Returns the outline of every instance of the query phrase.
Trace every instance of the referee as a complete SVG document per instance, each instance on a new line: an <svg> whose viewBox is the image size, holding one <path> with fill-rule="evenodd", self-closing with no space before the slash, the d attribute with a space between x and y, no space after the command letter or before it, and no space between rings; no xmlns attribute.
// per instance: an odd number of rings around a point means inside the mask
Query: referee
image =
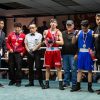
<svg viewBox="0 0 100 100"><path fill-rule="evenodd" d="M37 29L36 25L35 24L31 24L29 27L30 31L30 33L26 35L25 40L25 45L27 52L27 59L29 70L29 84L25 85L26 87L33 86L34 86L34 70L32 69L34 69L33 65L34 67L34 61L35 63L36 72L37 74L39 83L42 89L46 88L45 87L43 83L43 79L42 70L40 69L42 69L40 57L40 52L39 47L40 49L42 39L42 35L36 31Z"/></svg>

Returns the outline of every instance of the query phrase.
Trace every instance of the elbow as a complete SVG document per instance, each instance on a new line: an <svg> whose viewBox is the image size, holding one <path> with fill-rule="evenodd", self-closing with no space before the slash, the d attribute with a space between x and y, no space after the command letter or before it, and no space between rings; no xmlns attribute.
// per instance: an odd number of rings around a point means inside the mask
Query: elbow
<svg viewBox="0 0 100 100"><path fill-rule="evenodd" d="M64 41L62 41L60 45L64 45Z"/></svg>
<svg viewBox="0 0 100 100"><path fill-rule="evenodd" d="M64 45L64 41L63 40L62 45Z"/></svg>

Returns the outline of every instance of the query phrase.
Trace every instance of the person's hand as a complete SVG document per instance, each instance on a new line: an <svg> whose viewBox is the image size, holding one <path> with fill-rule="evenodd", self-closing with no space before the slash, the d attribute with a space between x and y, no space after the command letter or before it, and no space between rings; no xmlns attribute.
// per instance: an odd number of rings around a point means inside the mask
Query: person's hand
<svg viewBox="0 0 100 100"><path fill-rule="evenodd" d="M30 49L29 54L32 56L34 56L34 54L33 51L34 53L33 49Z"/></svg>
<svg viewBox="0 0 100 100"><path fill-rule="evenodd" d="M80 33L79 30L77 30L74 35L75 35L75 36L77 39Z"/></svg>
<svg viewBox="0 0 100 100"><path fill-rule="evenodd" d="M45 44L45 41L43 41L42 40L41 45Z"/></svg>
<svg viewBox="0 0 100 100"><path fill-rule="evenodd" d="M4 55L5 61L8 62L8 53L7 51Z"/></svg>
<svg viewBox="0 0 100 100"><path fill-rule="evenodd" d="M29 53L30 51L32 53L34 50L35 49L30 49Z"/></svg>
<svg viewBox="0 0 100 100"><path fill-rule="evenodd" d="M76 53L74 56L74 60L77 60L78 56Z"/></svg>
<svg viewBox="0 0 100 100"><path fill-rule="evenodd" d="M7 58L8 56L6 52L4 55L4 58Z"/></svg>
<svg viewBox="0 0 100 100"><path fill-rule="evenodd" d="M13 50L11 49L8 51L11 53L13 53Z"/></svg>
<svg viewBox="0 0 100 100"><path fill-rule="evenodd" d="M75 30L74 36L75 34L75 36L78 35L79 31L80 30Z"/></svg>
<svg viewBox="0 0 100 100"><path fill-rule="evenodd" d="M33 51L33 49L30 49L29 52L31 55Z"/></svg>
<svg viewBox="0 0 100 100"><path fill-rule="evenodd" d="M21 56L23 56L23 53L20 53Z"/></svg>
<svg viewBox="0 0 100 100"><path fill-rule="evenodd" d="M100 34L93 34L94 38L97 38L99 35Z"/></svg>

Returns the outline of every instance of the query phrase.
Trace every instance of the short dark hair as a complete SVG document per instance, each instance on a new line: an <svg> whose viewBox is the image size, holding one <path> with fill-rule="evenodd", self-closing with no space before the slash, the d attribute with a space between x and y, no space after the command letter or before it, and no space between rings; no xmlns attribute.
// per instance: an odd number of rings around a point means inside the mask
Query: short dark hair
<svg viewBox="0 0 100 100"><path fill-rule="evenodd" d="M22 25L21 23L20 23L14 23L14 27L20 27L21 29Z"/></svg>
<svg viewBox="0 0 100 100"><path fill-rule="evenodd" d="M51 19L50 20L50 24L52 22L56 22L57 24L57 20L53 18Z"/></svg>
<svg viewBox="0 0 100 100"><path fill-rule="evenodd" d="M82 20L81 22L81 26L88 27L89 25L89 21L87 20Z"/></svg>
<svg viewBox="0 0 100 100"><path fill-rule="evenodd" d="M46 24L46 21L43 21L43 24Z"/></svg>
<svg viewBox="0 0 100 100"><path fill-rule="evenodd" d="M73 20L67 20L66 23L66 25L70 25L74 24Z"/></svg>
<svg viewBox="0 0 100 100"><path fill-rule="evenodd" d="M100 13L98 13L97 12L96 17L100 17Z"/></svg>

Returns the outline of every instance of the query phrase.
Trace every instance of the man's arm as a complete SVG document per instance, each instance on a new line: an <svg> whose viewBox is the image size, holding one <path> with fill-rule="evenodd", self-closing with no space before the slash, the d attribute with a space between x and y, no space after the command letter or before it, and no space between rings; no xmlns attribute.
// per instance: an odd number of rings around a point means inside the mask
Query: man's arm
<svg viewBox="0 0 100 100"><path fill-rule="evenodd" d="M74 35L72 39L72 44L75 44L77 42L78 38L78 37L80 33L78 30Z"/></svg>
<svg viewBox="0 0 100 100"><path fill-rule="evenodd" d="M43 40L42 44L45 44L45 39L47 34L47 30L44 30L43 35Z"/></svg>
<svg viewBox="0 0 100 100"><path fill-rule="evenodd" d="M58 32L58 36L59 40L56 40L55 43L59 45L63 45L64 43L63 39L62 34L59 30Z"/></svg>
<svg viewBox="0 0 100 100"><path fill-rule="evenodd" d="M73 36L72 40L72 44L75 44L77 40L76 37L77 36Z"/></svg>
<svg viewBox="0 0 100 100"><path fill-rule="evenodd" d="M47 30L44 30L43 35L44 40L45 39L47 34Z"/></svg>
<svg viewBox="0 0 100 100"><path fill-rule="evenodd" d="M5 33L4 34L3 32L4 36L2 44L3 49L4 53L4 55L7 51L6 44Z"/></svg>
<svg viewBox="0 0 100 100"><path fill-rule="evenodd" d="M7 40L6 44L8 51L12 53L13 51L13 50L10 44L11 44L11 36L9 34Z"/></svg>
<svg viewBox="0 0 100 100"><path fill-rule="evenodd" d="M99 34L94 34L93 32L92 36L95 38L98 38Z"/></svg>
<svg viewBox="0 0 100 100"><path fill-rule="evenodd" d="M25 43L24 44L25 38L25 33L23 36L23 45L22 43L23 47L23 51L21 53L22 57L26 52Z"/></svg>
<svg viewBox="0 0 100 100"><path fill-rule="evenodd" d="M25 47L28 53L30 51L28 47L27 36L25 36L25 41L24 39Z"/></svg>

